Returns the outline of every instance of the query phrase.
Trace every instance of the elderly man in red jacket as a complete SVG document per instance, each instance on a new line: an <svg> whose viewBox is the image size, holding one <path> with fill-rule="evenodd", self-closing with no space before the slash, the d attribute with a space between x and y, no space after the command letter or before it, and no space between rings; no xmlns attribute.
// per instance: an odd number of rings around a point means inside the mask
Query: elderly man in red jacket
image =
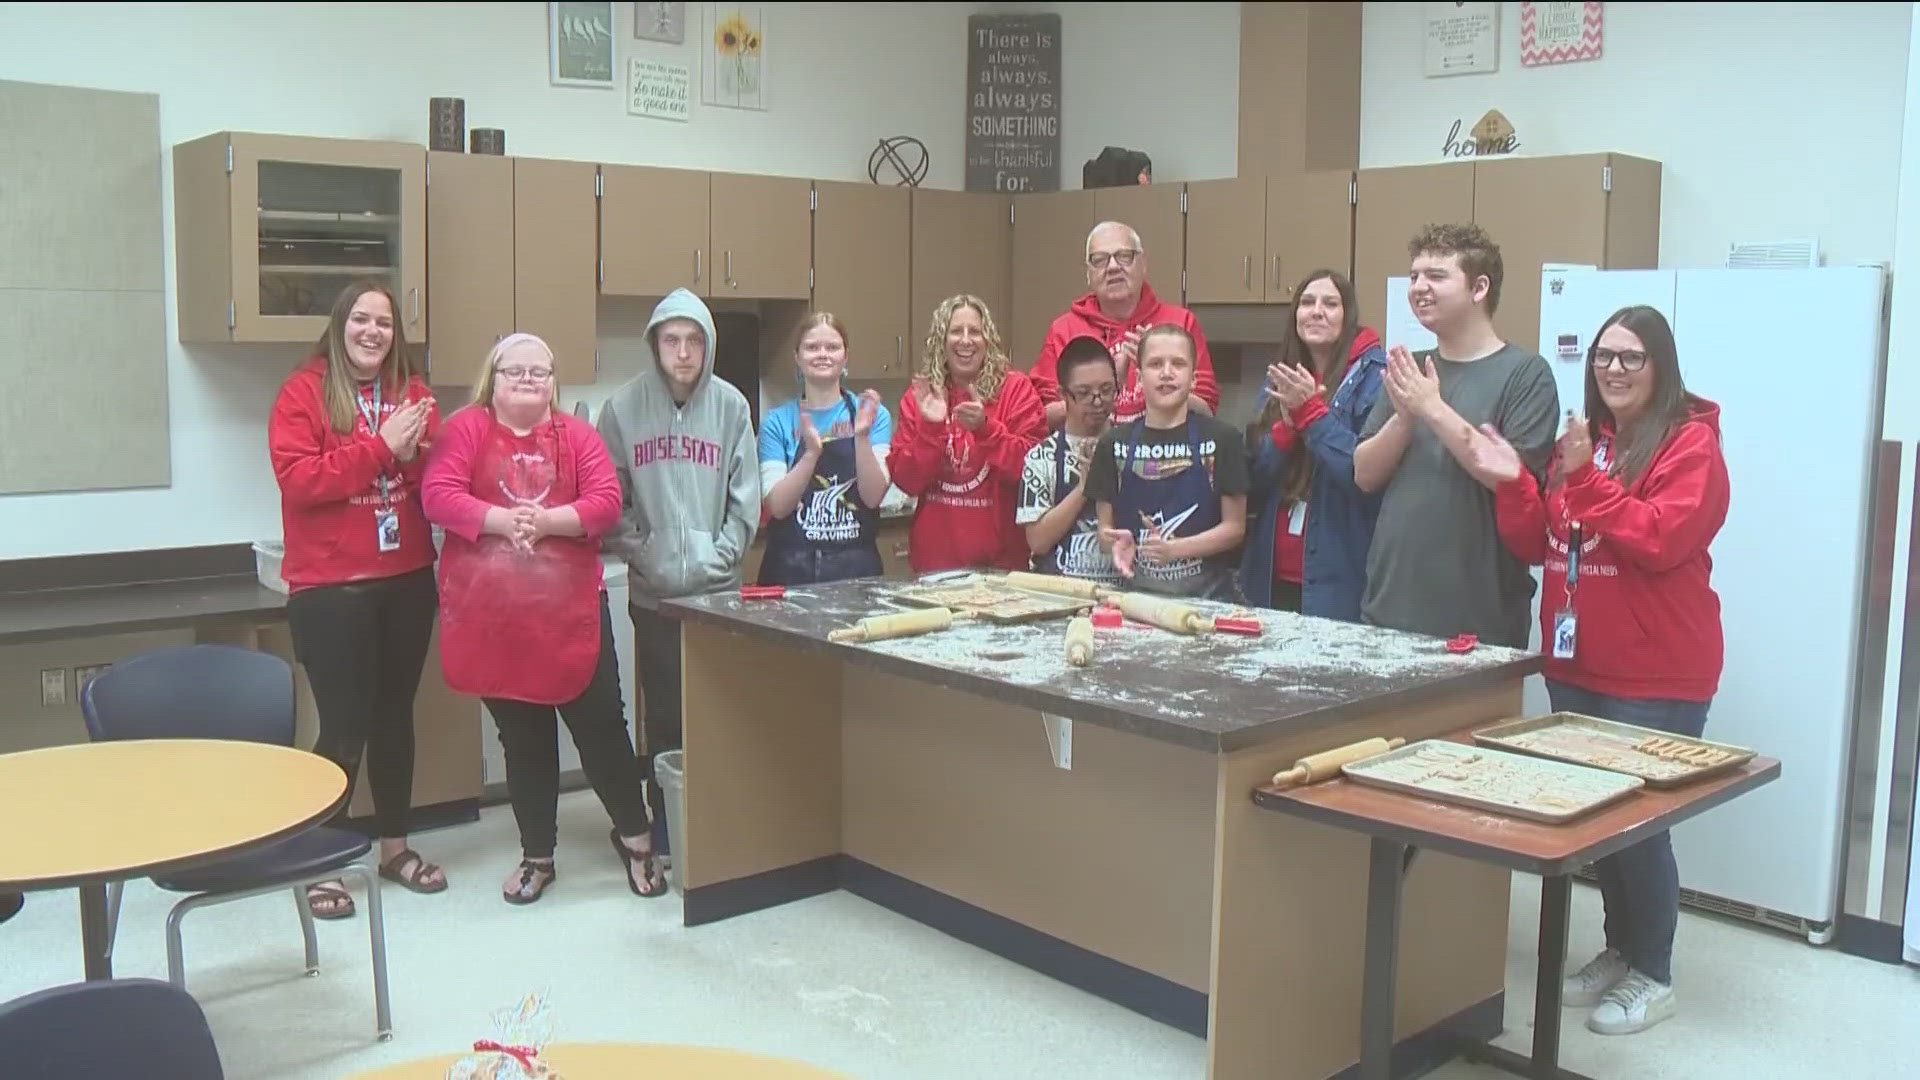
<svg viewBox="0 0 1920 1080"><path fill-rule="evenodd" d="M1211 414L1218 411L1219 393L1207 341L1192 311L1160 300L1147 282L1147 255L1138 232L1121 222L1107 221L1095 226L1088 236L1084 255L1089 290L1052 323L1039 357L1029 374L1045 406L1049 426L1060 427L1067 408L1061 397L1056 368L1060 351L1075 337L1088 336L1100 340L1114 356L1121 393L1114 406L1113 421L1117 426L1137 418L1145 411L1136 363L1139 338L1152 326L1169 323L1181 327L1193 337L1197 349L1193 407Z"/></svg>

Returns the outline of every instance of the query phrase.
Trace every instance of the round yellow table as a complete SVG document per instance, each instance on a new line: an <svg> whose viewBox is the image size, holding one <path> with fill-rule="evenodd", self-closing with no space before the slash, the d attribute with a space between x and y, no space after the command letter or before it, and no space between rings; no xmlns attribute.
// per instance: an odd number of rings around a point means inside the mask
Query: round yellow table
<svg viewBox="0 0 1920 1080"><path fill-rule="evenodd" d="M802 1063L728 1050L661 1044L595 1043L559 1043L548 1046L540 1058L566 1080L627 1080L650 1077L675 1080L849 1080L848 1076ZM449 1068L467 1054L450 1054L354 1075L350 1080L443 1080Z"/></svg>
<svg viewBox="0 0 1920 1080"><path fill-rule="evenodd" d="M158 739L87 743L0 755L0 890L25 891L79 887L86 978L111 979L106 890L108 883L191 869L298 835L328 818L347 797L345 772L323 757L288 747L248 742L182 739Z"/></svg>

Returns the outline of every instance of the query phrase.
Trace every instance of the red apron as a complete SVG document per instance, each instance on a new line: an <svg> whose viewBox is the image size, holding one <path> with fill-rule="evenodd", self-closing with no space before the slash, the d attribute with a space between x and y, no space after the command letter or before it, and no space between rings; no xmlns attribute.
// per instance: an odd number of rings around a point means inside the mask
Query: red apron
<svg viewBox="0 0 1920 1080"><path fill-rule="evenodd" d="M447 685L457 693L555 705L571 701L585 690L598 666L601 641L599 603L603 574L597 538L548 536L537 541L531 551L518 550L507 537L483 534L475 544L449 532L439 564L442 663ZM511 508L521 499L550 507L573 503L577 494L577 473L558 421L540 425L529 436L518 436L495 420L471 463L470 493L487 504Z"/></svg>

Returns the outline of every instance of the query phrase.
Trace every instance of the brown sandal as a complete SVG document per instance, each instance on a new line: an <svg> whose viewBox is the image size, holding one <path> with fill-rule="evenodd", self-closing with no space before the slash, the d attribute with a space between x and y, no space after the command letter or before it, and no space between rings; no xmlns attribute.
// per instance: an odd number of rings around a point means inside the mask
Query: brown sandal
<svg viewBox="0 0 1920 1080"><path fill-rule="evenodd" d="M431 894L443 891L448 887L442 870L442 878L436 882L430 880L431 874L440 868L428 862L413 849L407 848L381 864L378 871L381 877L395 882L416 893ZM411 859L411 869L406 869L409 863Z"/></svg>
<svg viewBox="0 0 1920 1080"><path fill-rule="evenodd" d="M306 886L306 901L311 915L316 919L334 920L352 917L356 911L353 899L343 886L329 882Z"/></svg>
<svg viewBox="0 0 1920 1080"><path fill-rule="evenodd" d="M535 860L523 858L519 865L520 873L519 881L513 891L503 891L502 897L506 902L517 905L525 905L533 903L541 898L548 887L556 880L557 874L552 860Z"/></svg>
<svg viewBox="0 0 1920 1080"><path fill-rule="evenodd" d="M624 865L629 888L635 895L645 898L655 898L665 895L668 889L666 877L659 858L650 850L644 853L635 852L626 846L616 828L610 831L610 838ZM633 872L635 864L639 864L646 884L644 889L634 881Z"/></svg>

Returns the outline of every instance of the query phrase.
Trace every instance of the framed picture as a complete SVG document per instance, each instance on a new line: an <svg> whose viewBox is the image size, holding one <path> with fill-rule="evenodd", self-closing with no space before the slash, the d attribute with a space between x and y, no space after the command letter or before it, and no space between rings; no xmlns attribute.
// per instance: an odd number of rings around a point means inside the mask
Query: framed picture
<svg viewBox="0 0 1920 1080"><path fill-rule="evenodd" d="M687 5L682 2L635 2L634 7L634 38L676 44L683 43L685 34L685 10Z"/></svg>
<svg viewBox="0 0 1920 1080"><path fill-rule="evenodd" d="M703 3L706 36L702 49L702 99L705 104L764 111L768 108L767 73L768 48L766 6L761 4Z"/></svg>
<svg viewBox="0 0 1920 1080"><path fill-rule="evenodd" d="M611 2L551 2L549 8L550 83L557 85L610 88L615 87L613 6Z"/></svg>

